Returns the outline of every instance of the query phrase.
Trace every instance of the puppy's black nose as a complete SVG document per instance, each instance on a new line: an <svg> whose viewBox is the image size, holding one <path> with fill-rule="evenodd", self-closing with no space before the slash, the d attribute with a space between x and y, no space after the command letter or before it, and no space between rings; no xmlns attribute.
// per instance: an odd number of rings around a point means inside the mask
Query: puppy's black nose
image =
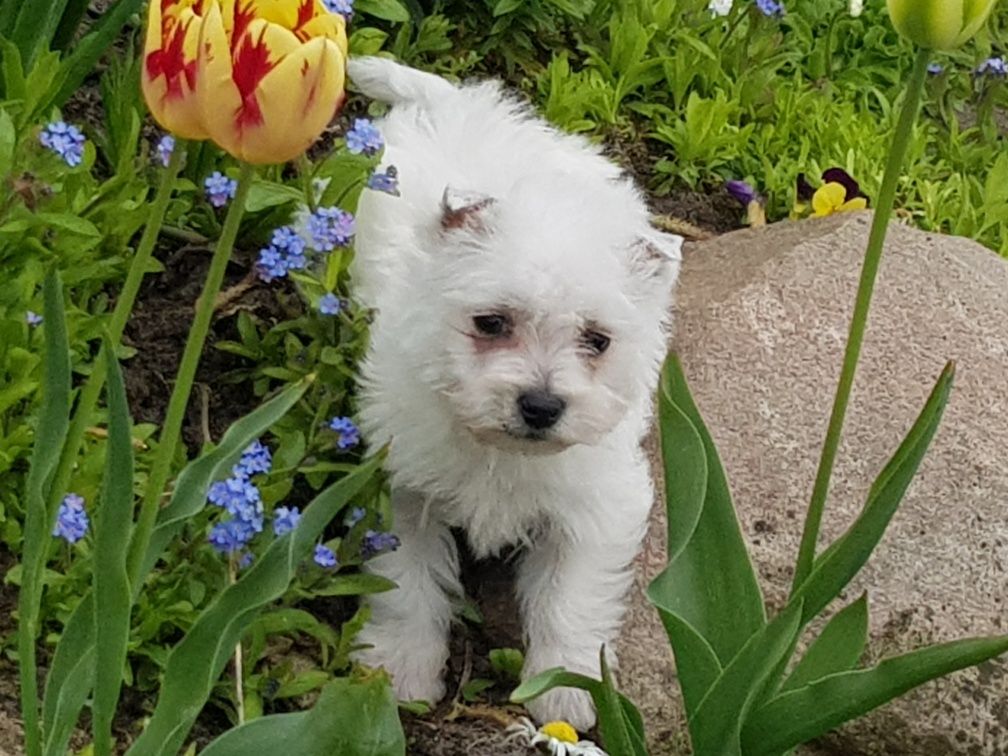
<svg viewBox="0 0 1008 756"><path fill-rule="evenodd" d="M518 407L525 422L529 427L535 430L543 430L552 426L559 420L567 403L560 397L545 391L533 390L521 394L517 400Z"/></svg>

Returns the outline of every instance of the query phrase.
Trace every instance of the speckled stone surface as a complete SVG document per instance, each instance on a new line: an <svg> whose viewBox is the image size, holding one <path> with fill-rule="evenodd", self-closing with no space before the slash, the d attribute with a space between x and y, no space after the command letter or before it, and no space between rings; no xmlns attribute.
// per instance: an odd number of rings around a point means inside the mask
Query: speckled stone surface
<svg viewBox="0 0 1008 756"><path fill-rule="evenodd" d="M957 361L957 380L940 430L882 544L845 595L850 600L867 588L872 611L868 662L930 642L1008 632L1008 263L974 242L892 226L823 526L823 541L838 536L857 514L873 479L905 434L947 359ZM742 524L769 601L778 607L785 598L836 382L870 220L869 212L741 231L687 247L678 298L674 348L679 352L695 397L722 455ZM825 738L807 753L879 756L1008 755L1008 660L1004 657L922 688ZM639 591L664 563L664 515L656 506L651 533L640 558L638 587L621 642L622 686L643 708L656 755L687 753L671 658L660 622Z"/></svg>

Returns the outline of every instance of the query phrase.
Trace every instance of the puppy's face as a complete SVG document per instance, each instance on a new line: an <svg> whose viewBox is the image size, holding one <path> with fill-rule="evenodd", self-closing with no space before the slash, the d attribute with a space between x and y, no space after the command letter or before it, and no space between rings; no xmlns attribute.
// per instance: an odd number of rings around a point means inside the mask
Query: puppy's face
<svg viewBox="0 0 1008 756"><path fill-rule="evenodd" d="M663 324L677 267L677 240L640 237L638 218L615 212L613 207L594 209L525 187L513 200L446 193L439 227L433 231L432 250L426 264L425 344L424 378L445 398L456 423L485 445L532 454L553 453L576 444L594 444L618 424L630 407L636 406L650 394L665 347Z"/></svg>

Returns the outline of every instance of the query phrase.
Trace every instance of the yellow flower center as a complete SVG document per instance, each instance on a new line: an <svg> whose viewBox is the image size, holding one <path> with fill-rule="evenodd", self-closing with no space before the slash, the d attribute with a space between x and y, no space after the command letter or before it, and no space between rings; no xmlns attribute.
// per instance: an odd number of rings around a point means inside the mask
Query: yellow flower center
<svg viewBox="0 0 1008 756"><path fill-rule="evenodd" d="M578 743L578 736L576 731L569 723L562 721L554 721L543 725L540 729L541 733L560 742L569 743Z"/></svg>

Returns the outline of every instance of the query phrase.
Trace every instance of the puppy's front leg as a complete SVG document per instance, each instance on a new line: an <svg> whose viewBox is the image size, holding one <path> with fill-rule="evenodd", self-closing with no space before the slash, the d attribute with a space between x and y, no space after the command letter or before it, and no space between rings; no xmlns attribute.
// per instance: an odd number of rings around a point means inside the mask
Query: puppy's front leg
<svg viewBox="0 0 1008 756"><path fill-rule="evenodd" d="M594 530L591 534L576 534L555 528L538 540L519 569L518 586L524 617L526 655L523 680L557 665L593 677L600 677L599 656L602 645L606 644L608 660L615 661L611 646L618 633L623 613L625 596L633 577L629 567L640 539L634 532L621 539L619 532ZM595 712L588 692L561 687L527 704L529 711L537 721L564 719L582 732L595 723Z"/></svg>
<svg viewBox="0 0 1008 756"><path fill-rule="evenodd" d="M439 522L425 522L422 496L408 492L393 492L394 527L402 545L397 551L385 554L367 563L367 571L383 576L397 583L398 589L372 595L368 600L372 612L371 619L359 635L359 641L371 647L358 651L354 658L368 666L383 667L390 673L398 697L403 700L424 700L435 703L445 696L445 687L442 677L449 654L448 640L453 612L452 597L463 595L458 578L459 567L455 542L448 528Z"/></svg>

